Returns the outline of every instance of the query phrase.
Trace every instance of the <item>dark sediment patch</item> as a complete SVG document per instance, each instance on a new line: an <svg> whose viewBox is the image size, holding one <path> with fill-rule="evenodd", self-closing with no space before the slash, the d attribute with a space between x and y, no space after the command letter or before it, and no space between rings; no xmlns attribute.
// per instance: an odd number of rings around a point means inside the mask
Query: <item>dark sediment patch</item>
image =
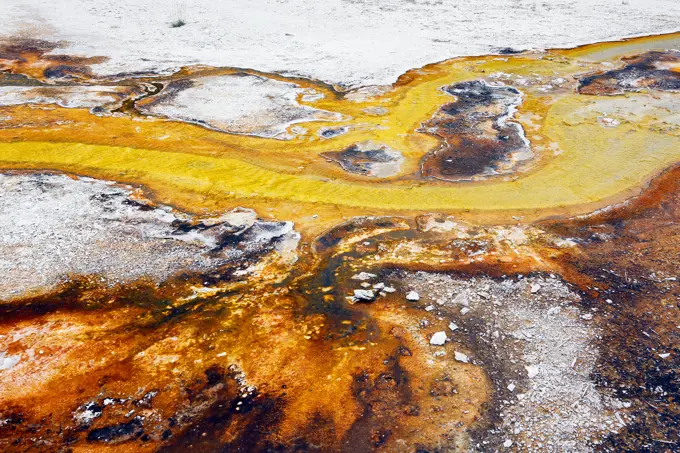
<svg viewBox="0 0 680 453"><path fill-rule="evenodd" d="M615 393L617 397L630 403L634 421L618 432L609 434L598 451L632 451L663 452L678 451L680 430L680 409L677 403L680 393L678 382L680 323L680 286L677 273L677 263L680 258L678 239L680 233L680 168L675 168L662 175L640 196L622 205L598 214L569 221L545 222L548 229L577 240L584 252L571 258L569 264L593 280L594 296L584 297L584 304L598 310L602 335L598 342L601 354L593 375L598 387Z"/></svg>
<svg viewBox="0 0 680 453"><path fill-rule="evenodd" d="M529 145L519 124L508 121L521 99L521 93L514 88L505 86L493 86L479 80L460 83L446 87L444 91L456 97L456 101L443 106L433 118L424 123L421 130L441 138L444 142L440 148L427 154L423 159L421 168L423 177L451 181L471 180L510 172L516 169L517 161L525 160L531 156Z"/></svg>
<svg viewBox="0 0 680 453"><path fill-rule="evenodd" d="M360 217L354 218L332 228L321 235L314 242L313 248L316 253L321 255L332 251L334 247L343 242L347 237L368 233L372 230L406 230L410 229L410 224L406 219L395 217Z"/></svg>
<svg viewBox="0 0 680 453"><path fill-rule="evenodd" d="M319 135L323 138L328 139L336 137L345 133L349 130L345 127L338 127L336 128L324 128L320 130Z"/></svg>
<svg viewBox="0 0 680 453"><path fill-rule="evenodd" d="M0 86L40 86L44 84L39 81L29 77L23 74L17 74L2 72L0 72Z"/></svg>
<svg viewBox="0 0 680 453"><path fill-rule="evenodd" d="M673 50L667 51L652 51L636 56L623 59L625 67L581 78L578 90L579 94L596 95L619 95L627 92L647 89L672 92L680 90L680 52Z"/></svg>
<svg viewBox="0 0 680 453"><path fill-rule="evenodd" d="M87 440L91 442L118 443L130 440L140 436L143 434L143 429L141 419L136 417L129 422L112 425L92 430L88 433Z"/></svg>
<svg viewBox="0 0 680 453"><path fill-rule="evenodd" d="M148 101L159 102L164 102L169 103L175 100L176 96L182 91L195 86L197 84L193 80L184 78L184 79L173 80L166 83L165 86L155 86L156 90L148 93L148 97L153 97ZM143 113L147 114L151 113L145 110Z"/></svg>
<svg viewBox="0 0 680 453"><path fill-rule="evenodd" d="M525 50L517 49L516 49L512 47L503 47L499 48L495 48L491 50L493 50L493 52L503 55L513 55L522 53Z"/></svg>
<svg viewBox="0 0 680 453"><path fill-rule="evenodd" d="M37 39L17 39L13 40L6 40L0 41L0 59L5 60L25 60L27 54L30 55L43 55L61 47L60 43L56 43L45 40Z"/></svg>
<svg viewBox="0 0 680 453"><path fill-rule="evenodd" d="M371 451L382 446L388 441L397 422L395 415L405 414L410 410L410 414L417 414L419 410L418 406L412 407L411 402L412 395L409 385L409 377L400 365L400 354L395 354L386 360L387 370L373 377L365 369L354 376L353 389L354 396L363 405L363 414L352 426L344 436L342 448L342 452Z"/></svg>
<svg viewBox="0 0 680 453"><path fill-rule="evenodd" d="M347 172L360 175L378 177L387 177L397 175L400 169L400 165L403 160L401 153L391 149L384 145L367 142L354 144L342 151L320 153L321 156L339 164Z"/></svg>
<svg viewBox="0 0 680 453"><path fill-rule="evenodd" d="M151 82L142 85L143 91L145 92L137 96L133 96L129 97L122 102L121 106L113 110L112 113L121 113L135 115L139 115L135 105L137 102L150 96L157 94L162 91L164 87L163 83L157 82Z"/></svg>

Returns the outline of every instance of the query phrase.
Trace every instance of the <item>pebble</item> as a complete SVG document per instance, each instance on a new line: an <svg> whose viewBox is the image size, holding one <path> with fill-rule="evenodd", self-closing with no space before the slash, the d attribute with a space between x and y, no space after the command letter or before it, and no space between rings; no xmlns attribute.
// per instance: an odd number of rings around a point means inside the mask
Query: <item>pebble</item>
<svg viewBox="0 0 680 453"><path fill-rule="evenodd" d="M370 301L368 302L375 300L375 294L373 290L354 290L354 300L357 301Z"/></svg>
<svg viewBox="0 0 680 453"><path fill-rule="evenodd" d="M446 333L443 331L439 331L432 335L430 342L431 345L444 345L447 339Z"/></svg>
<svg viewBox="0 0 680 453"><path fill-rule="evenodd" d="M458 327L455 323L451 322L448 326L450 330L454 331L458 329Z"/></svg>
<svg viewBox="0 0 680 453"><path fill-rule="evenodd" d="M419 294L415 291L411 291L406 295L406 299L410 301L418 301L420 298Z"/></svg>
<svg viewBox="0 0 680 453"><path fill-rule="evenodd" d="M539 367L535 365L530 365L532 366L525 366L529 378L533 378L538 375L539 371Z"/></svg>
<svg viewBox="0 0 680 453"><path fill-rule="evenodd" d="M351 277L351 279L356 280L369 280L377 277L377 275L375 274L365 272L361 272Z"/></svg>
<svg viewBox="0 0 680 453"><path fill-rule="evenodd" d="M561 307L557 306L555 307L553 307L548 310L547 313L549 316L553 316L557 315L561 313Z"/></svg>
<svg viewBox="0 0 680 453"><path fill-rule="evenodd" d="M538 284L532 284L531 287L531 293L534 294L538 292L541 288L542 287Z"/></svg>
<svg viewBox="0 0 680 453"><path fill-rule="evenodd" d="M469 305L469 300L466 292L461 292L454 298L453 302L460 305L467 306Z"/></svg>
<svg viewBox="0 0 680 453"><path fill-rule="evenodd" d="M469 358L466 354L456 351L454 353L454 357L456 361L462 362L465 363L469 363Z"/></svg>

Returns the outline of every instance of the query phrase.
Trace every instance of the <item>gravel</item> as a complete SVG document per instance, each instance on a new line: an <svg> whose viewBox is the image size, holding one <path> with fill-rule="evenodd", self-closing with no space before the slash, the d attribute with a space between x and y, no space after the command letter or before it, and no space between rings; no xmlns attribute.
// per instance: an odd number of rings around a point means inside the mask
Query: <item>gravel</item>
<svg viewBox="0 0 680 453"><path fill-rule="evenodd" d="M463 362L463 356L472 363L483 367L493 381L496 392L491 412L501 420L494 427L473 437L471 451L491 451L510 448L519 451L554 452L562 451L588 452L606 435L621 428L631 418L626 413L627 404L601 392L590 377L599 355L594 343L599 334L593 323L585 320L583 311L578 306L580 297L558 278L532 276L520 279L516 278L493 279L484 277L460 278L446 274L400 271L395 275L405 287L419 292L424 307L430 299L440 301L436 313L445 325L452 323L458 328L451 334L451 340L463 345L472 352L472 356L456 352L455 359ZM461 316L460 307L467 309L467 315Z"/></svg>

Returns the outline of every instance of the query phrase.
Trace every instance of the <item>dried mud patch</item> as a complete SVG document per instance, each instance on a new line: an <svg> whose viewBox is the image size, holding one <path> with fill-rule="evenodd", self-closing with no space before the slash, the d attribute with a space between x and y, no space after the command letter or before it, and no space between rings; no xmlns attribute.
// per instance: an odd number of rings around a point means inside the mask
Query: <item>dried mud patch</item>
<svg viewBox="0 0 680 453"><path fill-rule="evenodd" d="M0 299L12 299L36 291L47 291L74 275L97 275L113 284L128 282L143 277L161 281L176 273L206 270L227 266L244 271L262 256L275 251L286 261L294 261L298 237L291 222L260 221L253 210L237 209L218 218L197 218L163 206L156 206L133 187L87 178L75 179L65 175L49 174L0 174L0 186L3 192L0 202L0 237L5 238L0 245Z"/></svg>
<svg viewBox="0 0 680 453"><path fill-rule="evenodd" d="M299 103L298 98L306 94L312 94L314 90L303 88L294 83L279 81L260 76L248 74L237 74L233 75L211 76L190 79L181 79L170 81L163 90L156 94L136 103L136 107L141 113L193 123L222 132L288 140L296 136L294 124L312 121L338 121L342 116L337 113L316 109Z"/></svg>

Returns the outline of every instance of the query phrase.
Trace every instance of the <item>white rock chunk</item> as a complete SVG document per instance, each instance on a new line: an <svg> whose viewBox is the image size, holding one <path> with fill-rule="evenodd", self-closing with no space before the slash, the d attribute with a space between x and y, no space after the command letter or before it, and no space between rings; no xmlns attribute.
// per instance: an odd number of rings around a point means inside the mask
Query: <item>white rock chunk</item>
<svg viewBox="0 0 680 453"><path fill-rule="evenodd" d="M172 81L158 94L139 101L136 106L142 113L193 123L216 130L237 134L243 134L276 139L292 139L295 135L305 133L305 129L295 125L299 123L313 121L336 121L342 118L340 114L316 109L312 107L298 103L298 97L309 91L298 85L255 75L220 75L194 78L188 84L184 81Z"/></svg>
<svg viewBox="0 0 680 453"><path fill-rule="evenodd" d="M375 274L370 273L366 272L361 272L351 277L351 279L355 280L359 280L363 281L372 279L377 277L377 275Z"/></svg>
<svg viewBox="0 0 680 453"><path fill-rule="evenodd" d="M356 289L358 290L354 290L354 300L357 301L367 301L369 302L375 300L375 292L372 290L366 290Z"/></svg>
<svg viewBox="0 0 680 453"><path fill-rule="evenodd" d="M440 331L433 334L433 335L430 340L430 344L433 345L437 345L439 346L444 345L447 339L446 333L444 331Z"/></svg>
<svg viewBox="0 0 680 453"><path fill-rule="evenodd" d="M539 373L539 367L536 365L532 365L530 366L526 366L527 373L529 378L533 378L537 376Z"/></svg>
<svg viewBox="0 0 680 453"><path fill-rule="evenodd" d="M415 291L411 291L406 295L406 299L410 301L418 301L420 298L419 294Z"/></svg>
<svg viewBox="0 0 680 453"><path fill-rule="evenodd" d="M453 299L454 304L462 305L467 307L468 305L469 307L469 300L468 295L466 291L464 291L460 293Z"/></svg>
<svg viewBox="0 0 680 453"><path fill-rule="evenodd" d="M0 370L7 370L13 368L21 359L21 355L7 355L3 351L0 355Z"/></svg>
<svg viewBox="0 0 680 453"><path fill-rule="evenodd" d="M454 355L455 360L464 363L469 363L469 358L466 354L456 351L455 350Z"/></svg>

